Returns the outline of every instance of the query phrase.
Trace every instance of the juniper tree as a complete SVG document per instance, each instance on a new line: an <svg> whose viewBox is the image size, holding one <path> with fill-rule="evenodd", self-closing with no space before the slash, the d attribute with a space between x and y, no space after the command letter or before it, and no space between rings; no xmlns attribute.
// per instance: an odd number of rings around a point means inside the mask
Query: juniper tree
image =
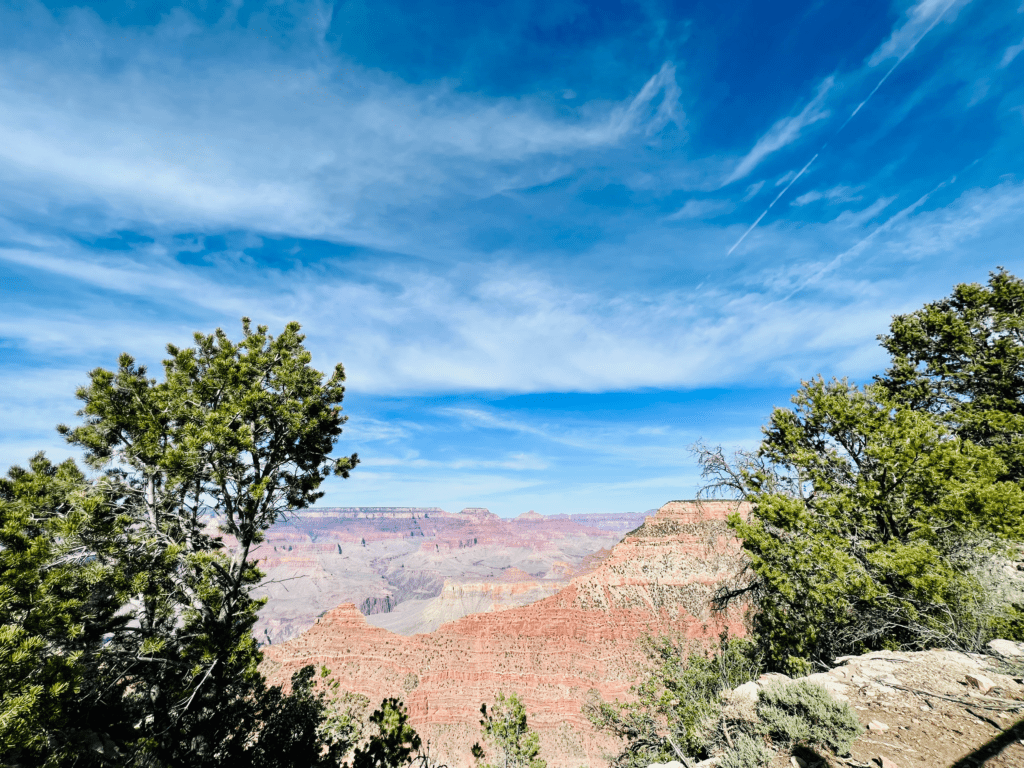
<svg viewBox="0 0 1024 768"><path fill-rule="evenodd" d="M331 473L347 477L358 457L329 458L345 419L341 412L344 372L339 364L329 378L312 368L297 323L289 324L277 338L243 318L243 339L235 344L219 328L213 335L196 334L194 348L167 347L163 380L157 381L127 353L119 357L117 371L92 370L89 385L79 389L81 426L59 428L69 442L84 449L88 466L101 471L128 522L132 540L123 557L135 563L124 613L131 621L109 639L110 653L121 653L121 673L102 706L131 704L138 709L139 748L152 760L169 765L216 765L244 750L257 723L253 702L265 691L257 667L260 655L251 631L260 603L249 594L262 576L250 555L269 527L290 510L303 508L322 496L319 486Z"/></svg>
<svg viewBox="0 0 1024 768"><path fill-rule="evenodd" d="M990 275L987 287L975 283L956 285L951 296L926 305L918 311L893 317L889 333L878 338L892 357L892 365L878 380L890 395L907 406L939 415L957 434L977 444L993 447L1005 464L1008 478L1024 482L1024 281L1000 269Z"/></svg>
<svg viewBox="0 0 1024 768"><path fill-rule="evenodd" d="M99 713L95 705L112 681L110 671L117 666L103 638L125 629L126 619L120 612L127 586L136 576L130 563L117 566L127 540L126 520L101 490L89 493L85 476L71 459L55 466L40 453L30 459L28 470L15 465L0 482L0 762L6 765L56 766L75 759L81 766L120 756L119 744L131 739L130 713L117 704Z"/></svg>
<svg viewBox="0 0 1024 768"><path fill-rule="evenodd" d="M1005 542L1024 539L1024 491L1008 479L1006 466L995 449L977 445L956 435L936 415L897 403L876 384L861 389L844 381L827 382L819 378L806 383L793 399L794 408L774 410L758 452L742 454L730 465L719 450L698 450L712 490L731 491L752 503L749 520L735 514L729 519L749 558L753 578L745 591L755 597L754 625L770 664L793 671L807 668L807 662L828 661L841 654L891 647L923 648L932 645L950 645L974 649L986 639L996 616L982 609L985 598L983 587L969 572L979 559Z"/></svg>
<svg viewBox="0 0 1024 768"><path fill-rule="evenodd" d="M843 381L806 381L789 408L774 411L759 450L740 454L730 463L719 450L697 449L712 491L727 491L752 502L750 520L734 517L732 524L750 557L753 576L748 592L756 596L756 624L772 664L786 666L868 648L941 644L975 648L991 633L1024 633L1024 607L1010 604L976 576L982 565L1024 540L1024 282L1000 268L985 285L958 284L950 296L909 314L894 316L889 333L878 337L893 359L886 373L862 390Z"/></svg>
<svg viewBox="0 0 1024 768"><path fill-rule="evenodd" d="M481 707L481 723L483 737L491 743L500 756L498 761L489 768L546 768L547 762L539 758L539 738L536 732L528 727L526 711L517 694L498 692L494 706L489 712L485 703ZM481 760L485 755L477 743L473 749L473 756Z"/></svg>

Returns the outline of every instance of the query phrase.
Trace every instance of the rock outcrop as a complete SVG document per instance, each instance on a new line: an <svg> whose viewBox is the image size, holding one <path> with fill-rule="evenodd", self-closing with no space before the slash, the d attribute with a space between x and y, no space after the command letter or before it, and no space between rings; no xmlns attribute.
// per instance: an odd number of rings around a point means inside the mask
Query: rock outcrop
<svg viewBox="0 0 1024 768"><path fill-rule="evenodd" d="M432 752L451 768L472 765L468 747L479 738L479 706L493 701L498 690L517 692L525 703L531 725L541 736L542 755L552 768L603 764L602 753L615 746L592 729L580 711L587 698L626 699L645 661L641 638L674 633L699 643L715 638L724 627L736 635L744 633L739 607L724 615L712 614L708 601L719 585L735 583L744 564L739 544L731 535L724 520L738 505L726 502L670 502L628 535L586 573L579 574L555 594L528 606L466 616L428 633L404 637L370 625L352 603L325 613L316 625L296 639L267 649L267 668L273 681L285 682L295 670L309 663L329 666L342 688L377 699L394 695L406 700L412 725L431 743Z"/></svg>
<svg viewBox="0 0 1024 768"><path fill-rule="evenodd" d="M883 651L837 658L833 668L801 679L823 686L833 697L850 704L866 730L854 743L848 760L828 762L832 765L869 766L940 766L984 765L993 768L1018 768L1024 764L1024 683L1024 645L999 639L989 646L990 654L972 654L940 649L918 652ZM764 675L760 680L746 683L726 694L727 710L732 717L751 718L760 687L774 680L784 683L789 679L782 675ZM783 764L784 754L774 765Z"/></svg>

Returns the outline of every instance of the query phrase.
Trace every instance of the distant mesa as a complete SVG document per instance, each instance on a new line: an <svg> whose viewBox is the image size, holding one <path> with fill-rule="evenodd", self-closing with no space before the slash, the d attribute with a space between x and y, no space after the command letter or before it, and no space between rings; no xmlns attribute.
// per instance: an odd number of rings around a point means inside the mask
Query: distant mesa
<svg viewBox="0 0 1024 768"><path fill-rule="evenodd" d="M437 516L451 515L439 507L319 507L299 511L295 515L305 519L329 518L344 519L411 519L428 517L432 515Z"/></svg>
<svg viewBox="0 0 1024 768"><path fill-rule="evenodd" d="M492 518L496 520L500 520L500 517L486 508L465 508L458 514L472 516L478 519L487 519Z"/></svg>
<svg viewBox="0 0 1024 768"><path fill-rule="evenodd" d="M521 514L515 518L515 520L522 521L542 521L546 519L544 516L532 510L528 511L528 512Z"/></svg>

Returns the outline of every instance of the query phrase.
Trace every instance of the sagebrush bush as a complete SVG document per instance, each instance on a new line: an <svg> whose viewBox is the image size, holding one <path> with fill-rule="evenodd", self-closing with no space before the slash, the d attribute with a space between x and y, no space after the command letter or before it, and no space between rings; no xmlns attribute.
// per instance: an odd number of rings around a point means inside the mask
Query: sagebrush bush
<svg viewBox="0 0 1024 768"><path fill-rule="evenodd" d="M740 732L734 742L734 746L719 757L718 768L763 768L771 763L775 756L775 752L765 744L763 738L753 736Z"/></svg>
<svg viewBox="0 0 1024 768"><path fill-rule="evenodd" d="M760 690L757 706L757 713L760 721L758 730L771 738L774 742L788 746L824 747L838 755L847 755L853 742L864 730L849 703L837 701L824 687L802 680L788 683L771 683Z"/></svg>

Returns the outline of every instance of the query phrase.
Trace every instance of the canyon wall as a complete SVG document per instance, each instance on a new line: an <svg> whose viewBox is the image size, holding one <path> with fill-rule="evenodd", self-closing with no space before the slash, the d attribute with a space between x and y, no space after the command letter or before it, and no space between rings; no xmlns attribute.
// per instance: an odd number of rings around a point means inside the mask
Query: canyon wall
<svg viewBox="0 0 1024 768"><path fill-rule="evenodd" d="M429 631L442 623L470 613L524 604L553 594L621 539L623 534L643 523L644 513L545 516L530 512L509 521L478 507L452 513L436 508L316 508L299 512L272 527L254 555L267 578L256 594L269 597L254 631L263 644L288 640L313 625L317 616L343 602L353 602L375 621L403 634Z"/></svg>
<svg viewBox="0 0 1024 768"><path fill-rule="evenodd" d="M733 502L669 502L586 571L575 576L555 594L530 605L470 615L445 624L430 633L404 637L371 625L352 603L330 610L302 636L266 649L266 669L272 681L285 683L294 671L309 663L328 666L343 689L363 694L375 701L395 695L407 702L413 727L431 743L432 752L451 768L472 765L468 748L479 739L479 704L492 703L498 690L517 692L525 703L531 725L540 733L542 754L552 768L603 765L602 755L616 747L607 737L594 732L580 710L587 699L626 700L646 661L642 637L670 634L690 639L696 647L715 638L723 628L738 636L744 632L740 608L715 616L708 602L719 585L738 584L744 561L738 544L724 522L730 512L743 509Z"/></svg>

